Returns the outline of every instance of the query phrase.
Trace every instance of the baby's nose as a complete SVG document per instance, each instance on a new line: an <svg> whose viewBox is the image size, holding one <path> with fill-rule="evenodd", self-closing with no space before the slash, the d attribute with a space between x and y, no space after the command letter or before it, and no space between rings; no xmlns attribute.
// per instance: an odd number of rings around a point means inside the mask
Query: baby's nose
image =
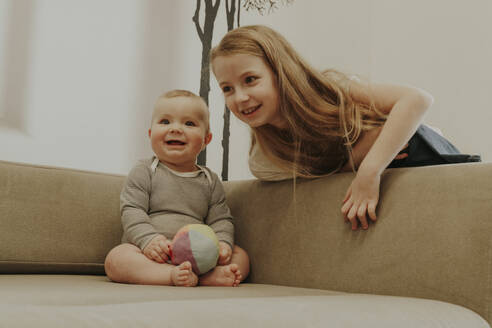
<svg viewBox="0 0 492 328"><path fill-rule="evenodd" d="M170 132L175 133L182 133L182 129L181 127L177 125L174 125L170 127Z"/></svg>

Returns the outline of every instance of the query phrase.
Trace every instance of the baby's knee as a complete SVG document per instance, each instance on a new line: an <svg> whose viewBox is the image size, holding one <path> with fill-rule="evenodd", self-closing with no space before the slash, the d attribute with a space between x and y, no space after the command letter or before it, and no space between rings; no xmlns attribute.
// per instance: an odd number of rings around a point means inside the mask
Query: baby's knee
<svg viewBox="0 0 492 328"><path fill-rule="evenodd" d="M236 245L234 245L233 252L234 255L237 255L242 257L246 259L249 259L249 257L246 251L240 247Z"/></svg>
<svg viewBox="0 0 492 328"><path fill-rule="evenodd" d="M113 281L120 281L121 272L125 265L125 260L128 256L130 252L134 251L133 249L135 246L128 244L123 244L118 246L117 246L110 251L107 255L104 262L104 266L105 272L109 279Z"/></svg>
<svg viewBox="0 0 492 328"><path fill-rule="evenodd" d="M116 262L117 264L117 258L118 250L115 249L118 247L112 249L107 255L104 262L104 268L105 272L109 279L113 280L114 275L115 270L116 272L117 267Z"/></svg>
<svg viewBox="0 0 492 328"><path fill-rule="evenodd" d="M245 250L240 247L236 245L235 244L233 251L233 257L235 257L242 263L247 267L249 268L249 256Z"/></svg>

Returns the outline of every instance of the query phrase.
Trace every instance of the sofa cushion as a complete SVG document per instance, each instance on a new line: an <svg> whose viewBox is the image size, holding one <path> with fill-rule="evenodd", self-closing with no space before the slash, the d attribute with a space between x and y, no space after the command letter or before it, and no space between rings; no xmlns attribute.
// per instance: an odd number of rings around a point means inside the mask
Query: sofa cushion
<svg viewBox="0 0 492 328"><path fill-rule="evenodd" d="M0 288L2 295L0 302L0 327L31 327L42 325L48 327L215 327L347 327L383 328L388 327L450 327L485 328L489 326L480 316L465 308L447 303L436 301L410 298L342 293L324 290L254 284L243 284L238 288L210 287L182 288L178 287L129 285L113 283L103 276L55 275L0 275Z"/></svg>

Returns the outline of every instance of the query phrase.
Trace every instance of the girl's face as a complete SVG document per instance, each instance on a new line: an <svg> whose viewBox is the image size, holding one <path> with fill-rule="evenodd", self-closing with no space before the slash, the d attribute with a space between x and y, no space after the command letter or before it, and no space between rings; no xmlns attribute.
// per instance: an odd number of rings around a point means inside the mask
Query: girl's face
<svg viewBox="0 0 492 328"><path fill-rule="evenodd" d="M274 73L262 58L256 56L244 54L238 54L234 55L217 57L213 60L212 65L214 74L223 92L225 99L225 103L235 116L253 128L268 124L281 128L285 127L286 121L281 115L279 109L279 103L278 90Z"/></svg>

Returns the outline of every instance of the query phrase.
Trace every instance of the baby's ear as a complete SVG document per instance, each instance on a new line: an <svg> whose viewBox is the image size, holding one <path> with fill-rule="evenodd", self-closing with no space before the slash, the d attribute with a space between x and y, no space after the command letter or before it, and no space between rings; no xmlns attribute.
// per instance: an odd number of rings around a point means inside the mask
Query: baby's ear
<svg viewBox="0 0 492 328"><path fill-rule="evenodd" d="M151 136L151 130L149 127L148 133L149 139Z"/></svg>
<svg viewBox="0 0 492 328"><path fill-rule="evenodd" d="M205 137L204 142L204 146L208 145L211 142L212 138L212 133L208 132Z"/></svg>

